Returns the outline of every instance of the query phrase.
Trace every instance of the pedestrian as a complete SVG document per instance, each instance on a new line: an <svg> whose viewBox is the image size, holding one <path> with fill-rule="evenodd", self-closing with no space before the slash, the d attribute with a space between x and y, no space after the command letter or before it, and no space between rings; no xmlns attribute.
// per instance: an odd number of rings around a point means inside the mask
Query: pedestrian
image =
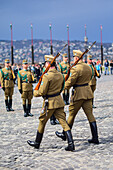
<svg viewBox="0 0 113 170"><path fill-rule="evenodd" d="M34 90L34 96L37 97L38 97L42 96L44 99L43 108L39 118L39 124L35 141L32 141L28 140L27 143L31 146L36 148L39 149L42 139L46 123L53 113L57 119L58 119L66 134L66 135L68 142L68 146L64 149L67 151L73 151L74 149L74 144L70 128L67 123L66 120L66 115L64 111L64 105L65 105L60 94L64 84L64 79L62 74L56 70L56 64L54 61L53 63L49 69L49 71L43 76L41 84L39 90ZM51 55L45 55L45 62L46 60L45 67L47 68L53 59L54 57Z"/></svg>
<svg viewBox="0 0 113 170"><path fill-rule="evenodd" d="M14 111L12 108L12 99L14 88L14 84L15 76L13 70L12 72L12 68L11 68L9 59L6 59L5 62L5 66L2 70L1 68L0 80L1 78L1 86L4 92L5 96L5 101L6 109L9 113L9 111Z"/></svg>
<svg viewBox="0 0 113 170"><path fill-rule="evenodd" d="M37 83L39 81L40 77L40 71L41 73L40 69L40 65L38 63L36 66L36 71L35 69L36 73L36 77Z"/></svg>
<svg viewBox="0 0 113 170"><path fill-rule="evenodd" d="M23 69L18 72L18 87L20 94L21 92L21 97L23 101L24 117L31 116L32 118L33 114L31 114L31 101L33 97L33 88L32 84L34 80L34 78L32 74L28 69L27 71L28 67L28 63L26 59L24 60L23 61Z"/></svg>
<svg viewBox="0 0 113 170"><path fill-rule="evenodd" d="M99 59L96 63L96 69L100 75L101 69L101 63Z"/></svg>
<svg viewBox="0 0 113 170"><path fill-rule="evenodd" d="M110 63L110 70L112 76L113 73L113 60L111 60Z"/></svg>
<svg viewBox="0 0 113 170"><path fill-rule="evenodd" d="M107 59L106 58L104 65L105 71L104 75L107 75L105 74L109 75L109 63Z"/></svg>
<svg viewBox="0 0 113 170"><path fill-rule="evenodd" d="M91 89L89 85L90 80L92 76L92 72L91 68L87 64L83 62L83 59L80 59L77 65L74 66L70 71L70 76L66 82L65 83L65 88L63 89L69 89L72 87L73 87L72 94L69 107L69 115L67 121L68 124L71 130L74 122L74 120L80 108L84 108L83 109L86 115L90 125L92 135L92 139L88 140L89 143L99 144L96 121L93 115L92 108L92 102L93 94ZM73 50L74 60L75 63L77 59L79 59L82 54L83 53L79 50ZM60 138L64 140L66 140L66 136L64 131L61 133L57 131L56 130L56 135Z"/></svg>

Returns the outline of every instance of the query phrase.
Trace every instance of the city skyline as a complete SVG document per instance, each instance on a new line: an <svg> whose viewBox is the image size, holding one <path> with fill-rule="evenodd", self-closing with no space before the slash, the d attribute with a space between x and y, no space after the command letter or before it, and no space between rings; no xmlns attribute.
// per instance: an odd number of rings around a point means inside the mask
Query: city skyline
<svg viewBox="0 0 113 170"><path fill-rule="evenodd" d="M94 41L101 42L100 33L100 28L101 24L103 28L102 31L103 38L102 36L103 43L112 43L113 41L112 32L113 28L113 24L111 23L113 14L113 1L111 0L105 1L107 0L94 0L96 1L84 0L86 1L80 0L79 2L76 0L61 0L63 1L57 0L47 0L49 1L43 0L44 1L38 0L26 0L22 1L22 0L18 1L10 0L11 1L5 0L6 1L0 0L1 5L0 8L0 18L1 22L0 33L0 40L11 40L11 36L10 23L12 23L13 29L13 40L31 39L31 29L30 25L33 24L33 39L50 39L49 24L52 23L52 36L53 40L67 40L67 29L66 27L69 23L69 31L70 40L77 40L84 41L85 31L85 23L87 27L87 33L88 41Z"/></svg>

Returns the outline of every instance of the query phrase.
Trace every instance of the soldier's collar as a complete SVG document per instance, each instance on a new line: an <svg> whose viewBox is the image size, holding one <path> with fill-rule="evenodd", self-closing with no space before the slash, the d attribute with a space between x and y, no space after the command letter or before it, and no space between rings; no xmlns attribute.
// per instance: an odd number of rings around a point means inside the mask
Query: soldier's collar
<svg viewBox="0 0 113 170"><path fill-rule="evenodd" d="M25 68L24 71L27 71Z"/></svg>

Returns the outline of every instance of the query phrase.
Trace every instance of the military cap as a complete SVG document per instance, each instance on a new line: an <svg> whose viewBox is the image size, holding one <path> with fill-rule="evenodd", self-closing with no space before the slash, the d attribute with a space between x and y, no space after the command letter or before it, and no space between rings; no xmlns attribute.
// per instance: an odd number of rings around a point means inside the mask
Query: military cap
<svg viewBox="0 0 113 170"><path fill-rule="evenodd" d="M23 61L23 64L28 64L28 62L25 58Z"/></svg>
<svg viewBox="0 0 113 170"><path fill-rule="evenodd" d="M68 58L67 53L64 53L62 56L66 58Z"/></svg>
<svg viewBox="0 0 113 170"><path fill-rule="evenodd" d="M73 57L80 57L82 54L83 53L79 50L73 50Z"/></svg>
<svg viewBox="0 0 113 170"><path fill-rule="evenodd" d="M5 63L10 63L10 60L9 59L5 59Z"/></svg>
<svg viewBox="0 0 113 170"><path fill-rule="evenodd" d="M87 58L90 60L92 60L92 55L89 55Z"/></svg>
<svg viewBox="0 0 113 170"><path fill-rule="evenodd" d="M53 60L54 56L52 55L45 55L44 58L45 56L45 61L51 62Z"/></svg>

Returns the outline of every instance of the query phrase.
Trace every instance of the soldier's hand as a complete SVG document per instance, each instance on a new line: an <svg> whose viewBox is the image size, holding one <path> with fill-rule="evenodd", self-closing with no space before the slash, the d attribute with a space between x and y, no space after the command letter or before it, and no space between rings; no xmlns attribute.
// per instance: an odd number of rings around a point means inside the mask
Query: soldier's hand
<svg viewBox="0 0 113 170"><path fill-rule="evenodd" d="M3 91L5 91L5 87L2 87Z"/></svg>
<svg viewBox="0 0 113 170"><path fill-rule="evenodd" d="M100 78L102 76L100 75L97 77Z"/></svg>
<svg viewBox="0 0 113 170"><path fill-rule="evenodd" d="M19 89L19 91L22 95L22 89Z"/></svg>

